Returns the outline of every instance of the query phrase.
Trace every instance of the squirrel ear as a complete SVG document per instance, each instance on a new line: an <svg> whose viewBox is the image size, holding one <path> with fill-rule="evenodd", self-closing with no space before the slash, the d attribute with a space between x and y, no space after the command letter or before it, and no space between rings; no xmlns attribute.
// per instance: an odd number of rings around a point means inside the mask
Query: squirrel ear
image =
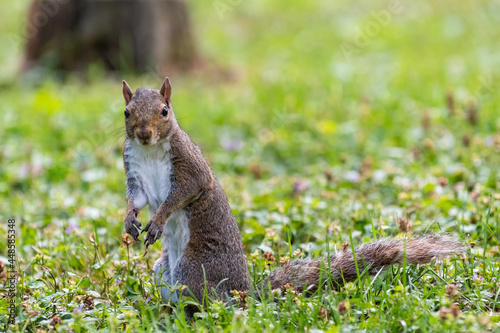
<svg viewBox="0 0 500 333"><path fill-rule="evenodd" d="M169 106L171 106L171 93L172 91L170 81L168 77L166 77L163 82L162 86L160 90L160 94L163 96L165 103Z"/></svg>
<svg viewBox="0 0 500 333"><path fill-rule="evenodd" d="M130 101L133 95L133 93L130 87L124 79L123 82L123 95L127 106Z"/></svg>

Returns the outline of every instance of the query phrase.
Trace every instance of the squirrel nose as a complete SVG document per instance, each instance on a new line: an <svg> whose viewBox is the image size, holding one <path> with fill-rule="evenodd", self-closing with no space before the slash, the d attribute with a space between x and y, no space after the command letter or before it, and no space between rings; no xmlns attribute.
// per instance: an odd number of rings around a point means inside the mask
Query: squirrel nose
<svg viewBox="0 0 500 333"><path fill-rule="evenodd" d="M151 137L152 135L152 131L145 128L141 128L136 131L136 137L141 140L146 141L148 141Z"/></svg>

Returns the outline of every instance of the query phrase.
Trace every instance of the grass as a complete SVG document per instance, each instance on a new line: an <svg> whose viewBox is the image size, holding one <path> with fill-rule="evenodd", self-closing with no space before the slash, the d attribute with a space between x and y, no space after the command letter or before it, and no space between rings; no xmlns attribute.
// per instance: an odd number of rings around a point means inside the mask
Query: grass
<svg viewBox="0 0 500 333"><path fill-rule="evenodd" d="M15 217L18 270L16 326L10 331L128 331L132 332L177 331L318 331L417 332L450 331L471 332L500 331L499 217L500 199L498 167L500 161L499 68L500 11L498 2L486 1L401 2L396 9L384 1L314 1L190 2L198 41L204 54L234 73L235 82L225 82L206 75L172 77L174 109L181 125L201 147L228 196L240 226L253 282L257 283L281 261L322 254L340 248L346 240L353 246L374 238L404 235L399 225L410 222L414 233L449 231L476 246L464 256L422 266L394 267L374 278L360 272L361 278L337 291L328 286L318 295L307 298L288 289L273 291L261 303L246 294L235 294L239 307L214 302L193 322L186 322L182 309L187 299L177 307L162 304L149 272L161 246L157 243L145 256L143 245L122 243L125 181L121 158L123 135L121 77L107 77L97 65L90 68L87 83L71 78L62 83L52 78L17 77L15 70L23 50L18 42L28 0L0 3L0 11L10 15L0 21L0 160L0 240L7 245L7 219ZM160 88L161 78L145 75L125 78L134 89L140 86ZM0 327L6 323L7 299L0 298ZM389 21L377 24L380 11L392 9ZM263 252L272 252L276 262L265 260ZM7 258L7 247L0 246L1 259ZM0 288L6 289L5 277L0 274Z"/></svg>

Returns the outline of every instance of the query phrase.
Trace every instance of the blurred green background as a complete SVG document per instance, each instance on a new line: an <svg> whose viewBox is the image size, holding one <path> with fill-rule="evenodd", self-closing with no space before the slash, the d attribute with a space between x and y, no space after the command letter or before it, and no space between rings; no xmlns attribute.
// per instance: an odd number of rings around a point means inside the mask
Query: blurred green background
<svg viewBox="0 0 500 333"><path fill-rule="evenodd" d="M379 234L398 235L400 218L407 217L419 233L426 229L452 231L479 244L480 248L496 256L499 248L493 236L500 232L497 210L500 204L498 168L500 144L500 95L500 2L496 1L263 1L188 1L199 53L230 74L228 80L208 71L169 75L173 85L173 106L181 126L201 148L226 191L241 228L247 253L259 248L287 248L287 241L313 255L325 251L326 229L335 231L331 236L331 244L343 244L352 229L355 241L367 240ZM24 269L37 262L34 255L51 253L54 269L60 265L83 274L88 256L82 248L92 252L87 237L94 231L111 259L123 257L120 238L125 205L125 179L121 155L124 131L121 79L126 79L133 89L140 87L160 88L162 78L157 75L106 74L98 64L89 67L85 81L71 75L62 81L47 74L41 79L17 73L24 46L19 42L29 0L0 2L0 211L2 221L14 215L18 228L18 256ZM490 204L492 212L487 230L485 215ZM146 261L151 264L157 253L149 254ZM141 245L133 245L137 255L142 251ZM6 228L0 228L0 237L4 239ZM146 212L140 220L147 222Z"/></svg>
<svg viewBox="0 0 500 333"><path fill-rule="evenodd" d="M196 40L203 55L231 74L228 80L201 71L187 76L177 72L172 78L174 109L181 125L201 147L226 190L235 210L270 208L280 199L289 200L294 188L306 189L318 196L326 190L337 196L346 188L348 206L360 199L358 190L371 192L365 201L371 205L397 206L399 187L428 184L429 194L441 176L463 183L473 191L474 183L495 190L497 186L498 150L500 146L498 107L499 19L499 2L407 2L361 1L357 3L320 1L300 2L215 2L189 2ZM89 67L86 81L70 75L64 82L45 75L42 80L19 75L18 69L23 50L21 35L29 1L2 3L0 51L1 103L1 155L0 185L2 219L15 215L32 237L26 237L22 229L20 243L35 244L43 227L68 225L79 211L85 229L90 222L119 232L124 208L124 176L121 159L121 146L124 138L123 107L120 78L126 79L132 87L160 87L162 78L154 73L139 76L106 74L98 64ZM324 219L344 218L347 226L351 223L344 204L329 203ZM95 216L88 220L84 209L95 210ZM432 221L442 215L433 212L426 217ZM375 209L370 215L380 215ZM446 208L441 214L448 217Z"/></svg>
<svg viewBox="0 0 500 333"><path fill-rule="evenodd" d="M322 1L296 2L216 2L189 2L197 42L203 55L231 74L229 81L205 71L172 76L174 109L181 125L201 147L227 191L234 210L273 209L278 200L294 200L294 193L304 190L314 197L330 192L328 206L322 217L329 220L341 219L341 224L351 225L352 212L347 208L360 200L379 208L362 214L381 215L380 208L395 206L406 208L398 199L398 192L414 185L431 195L439 177L446 177L472 191L476 185L494 192L497 187L498 150L500 146L498 106L499 37L499 3L493 1L397 2L371 1L351 3ZM37 243L44 227L62 228L71 219L84 219L78 224L87 229L91 223L119 232L124 208L124 176L121 159L121 146L124 138L122 97L120 79L126 79L132 87L160 87L162 78L154 73L138 76L123 74L107 75L98 64L89 67L86 80L70 75L64 82L45 74L43 79L17 74L23 49L21 36L29 1L2 2L0 49L1 151L0 187L2 219L14 215L21 223L20 245ZM441 212L416 210L430 221L446 216L453 203L447 203ZM95 214L85 215L86 208Z"/></svg>

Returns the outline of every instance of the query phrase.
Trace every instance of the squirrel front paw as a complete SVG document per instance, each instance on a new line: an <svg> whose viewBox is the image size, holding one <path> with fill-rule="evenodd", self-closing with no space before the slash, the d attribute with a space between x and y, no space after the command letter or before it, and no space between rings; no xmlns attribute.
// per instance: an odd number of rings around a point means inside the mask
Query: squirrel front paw
<svg viewBox="0 0 500 333"><path fill-rule="evenodd" d="M154 219L151 219L141 232L147 232L144 243L147 247L150 245L154 244L161 236L164 228L164 224L155 222Z"/></svg>
<svg viewBox="0 0 500 333"><path fill-rule="evenodd" d="M139 232L142 225L137 219L136 220L137 215L133 210L125 217L125 229L128 234L131 235L134 240L137 241L140 234Z"/></svg>

